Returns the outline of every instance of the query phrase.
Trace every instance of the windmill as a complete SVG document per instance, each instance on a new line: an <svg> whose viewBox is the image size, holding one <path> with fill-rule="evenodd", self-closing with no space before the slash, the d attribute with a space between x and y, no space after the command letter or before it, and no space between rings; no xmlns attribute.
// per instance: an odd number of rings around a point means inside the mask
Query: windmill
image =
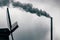
<svg viewBox="0 0 60 40"><path fill-rule="evenodd" d="M9 30L8 28L1 28L0 31L0 40L9 40L9 35L11 35L12 40L14 40L12 32L13 33L18 27L18 25L16 21L12 26L10 17L9 13L9 9L7 7L7 21L9 26Z"/></svg>
<svg viewBox="0 0 60 40"><path fill-rule="evenodd" d="M18 27L18 25L16 21L12 26L10 17L9 13L9 9L7 7L7 13L8 21L7 19L9 27L12 40L14 40L12 32L13 33Z"/></svg>

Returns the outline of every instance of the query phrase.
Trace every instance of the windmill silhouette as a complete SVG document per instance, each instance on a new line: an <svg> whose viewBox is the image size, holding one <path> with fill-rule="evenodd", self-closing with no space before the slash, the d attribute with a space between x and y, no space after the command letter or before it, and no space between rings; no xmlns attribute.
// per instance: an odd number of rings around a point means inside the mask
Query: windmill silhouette
<svg viewBox="0 0 60 40"><path fill-rule="evenodd" d="M1 28L0 31L0 40L9 40L9 35L11 35L12 40L14 40L12 32L13 33L18 27L18 25L16 21L12 26L10 17L9 13L9 9L7 7L7 20L9 28L10 29L6 28Z"/></svg>
<svg viewBox="0 0 60 40"><path fill-rule="evenodd" d="M9 24L8 22L9 27L12 40L14 40L12 32L13 33L18 27L18 25L16 21L12 26L10 17L9 13L9 9L7 7L7 14L8 20Z"/></svg>

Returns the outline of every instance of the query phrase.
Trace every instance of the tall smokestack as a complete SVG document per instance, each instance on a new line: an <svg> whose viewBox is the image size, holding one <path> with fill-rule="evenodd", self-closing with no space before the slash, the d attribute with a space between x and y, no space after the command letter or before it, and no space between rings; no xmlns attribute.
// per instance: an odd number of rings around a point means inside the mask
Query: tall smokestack
<svg viewBox="0 0 60 40"><path fill-rule="evenodd" d="M53 40L53 18L51 16L50 20L51 18L51 40Z"/></svg>

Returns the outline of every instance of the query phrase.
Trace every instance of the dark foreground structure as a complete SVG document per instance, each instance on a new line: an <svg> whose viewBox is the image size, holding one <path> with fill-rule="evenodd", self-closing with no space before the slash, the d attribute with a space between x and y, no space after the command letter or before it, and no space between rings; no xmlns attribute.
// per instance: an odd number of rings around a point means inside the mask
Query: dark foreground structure
<svg viewBox="0 0 60 40"><path fill-rule="evenodd" d="M10 32L8 28L3 28L1 29L0 30L0 40L9 40L9 38Z"/></svg>
<svg viewBox="0 0 60 40"><path fill-rule="evenodd" d="M7 7L7 18L8 22L7 20L9 26L9 30L8 28L0 28L0 40L9 40L9 35L11 35L12 40L14 40L12 32L13 33L18 27L18 25L16 21L12 26L10 17L9 13L9 9Z"/></svg>

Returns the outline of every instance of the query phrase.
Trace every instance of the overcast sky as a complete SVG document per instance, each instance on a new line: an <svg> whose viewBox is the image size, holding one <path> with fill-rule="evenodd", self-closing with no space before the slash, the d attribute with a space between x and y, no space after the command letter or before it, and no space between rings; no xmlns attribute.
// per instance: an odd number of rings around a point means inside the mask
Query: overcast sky
<svg viewBox="0 0 60 40"><path fill-rule="evenodd" d="M23 10L23 9L18 8L14 8L12 7L14 6L10 5L9 9L11 17L12 24L17 21L18 22L19 28L13 33L14 35L14 39L17 40L21 40L19 39L23 40L26 39L26 40L30 40L30 39L33 40L39 40L40 37L40 40L50 40L50 19L43 16L39 17L35 14L32 14ZM60 7L59 3L60 5L60 0L14 0L16 3L18 1L22 3L29 3L33 4L33 7L44 10L53 17L53 21L54 33L54 40L60 40L60 35L59 37L60 31L59 33L60 27L59 28L60 24ZM6 16L7 18L6 13L6 8L8 7L4 6L2 7L0 7L0 28L8 28L7 24L8 26L7 21L7 20ZM39 36L36 35L41 35ZM26 38L30 38L28 39ZM0 6L1 6L1 5L0 4ZM32 35L33 35L33 36L32 37ZM34 36L35 36L35 37L34 38ZM37 36L37 37L36 38L36 36Z"/></svg>

